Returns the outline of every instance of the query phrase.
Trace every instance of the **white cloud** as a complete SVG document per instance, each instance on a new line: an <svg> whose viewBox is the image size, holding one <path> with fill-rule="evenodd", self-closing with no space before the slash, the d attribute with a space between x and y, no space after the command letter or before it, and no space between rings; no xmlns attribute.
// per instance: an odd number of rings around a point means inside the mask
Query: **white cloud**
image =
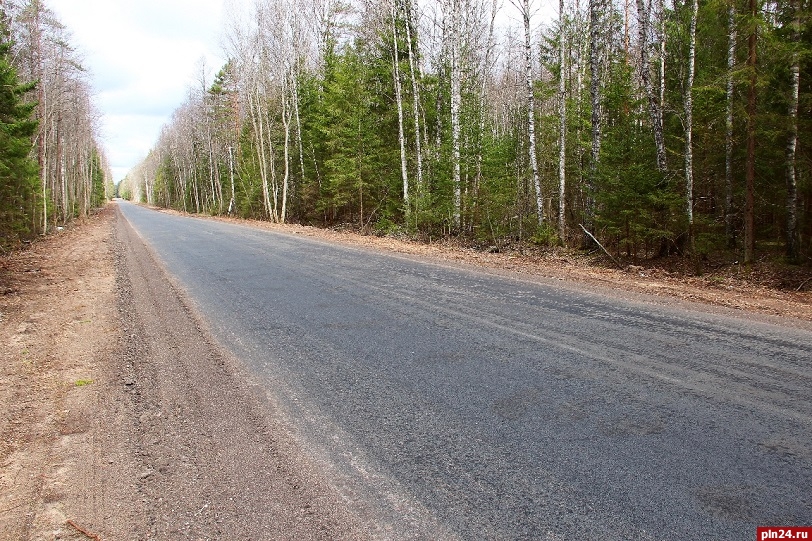
<svg viewBox="0 0 812 541"><path fill-rule="evenodd" d="M102 115L102 138L117 182L144 157L157 140L162 126L169 120L173 111L186 99L189 87L198 84L200 59L205 58L209 75L224 63L218 42L222 21L222 0L53 0L48 5L73 34L73 42L82 52L96 91L96 104Z"/></svg>

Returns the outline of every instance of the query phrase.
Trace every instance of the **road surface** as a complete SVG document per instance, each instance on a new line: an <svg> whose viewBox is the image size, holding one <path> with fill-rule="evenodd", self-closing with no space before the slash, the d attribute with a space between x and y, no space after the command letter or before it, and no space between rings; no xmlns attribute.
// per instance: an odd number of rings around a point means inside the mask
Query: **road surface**
<svg viewBox="0 0 812 541"><path fill-rule="evenodd" d="M570 286L525 281L210 220L182 217L121 203L120 211L194 305L220 344L238 358L263 388L342 497L375 527L368 531L399 539L590 539L613 540L754 539L757 525L812 525L812 332L772 323L595 294ZM248 459L243 468L257 468Z"/></svg>

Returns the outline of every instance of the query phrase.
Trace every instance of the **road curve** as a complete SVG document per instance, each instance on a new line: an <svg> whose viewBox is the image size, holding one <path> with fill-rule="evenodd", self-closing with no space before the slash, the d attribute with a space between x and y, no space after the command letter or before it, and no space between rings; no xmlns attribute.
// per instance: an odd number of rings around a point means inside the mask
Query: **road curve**
<svg viewBox="0 0 812 541"><path fill-rule="evenodd" d="M191 299L220 343L238 357L267 390L345 499L386 539L590 539L613 540L754 539L757 525L812 525L812 332L766 323L601 296L572 288L547 286L214 221L182 217L121 203L119 210Z"/></svg>

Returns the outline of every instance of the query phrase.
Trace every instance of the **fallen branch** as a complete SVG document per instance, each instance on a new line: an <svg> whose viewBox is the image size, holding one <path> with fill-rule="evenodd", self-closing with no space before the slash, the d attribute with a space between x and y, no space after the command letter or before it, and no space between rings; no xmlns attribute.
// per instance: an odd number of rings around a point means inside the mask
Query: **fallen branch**
<svg viewBox="0 0 812 541"><path fill-rule="evenodd" d="M67 524L71 526L75 529L80 533L84 535L89 539L96 541L103 541L99 535L93 534L84 529L78 525L72 520L67 520Z"/></svg>
<svg viewBox="0 0 812 541"><path fill-rule="evenodd" d="M812 281L812 277L810 277L802 282L795 291L800 292L803 288L808 282Z"/></svg>
<svg viewBox="0 0 812 541"><path fill-rule="evenodd" d="M619 269L623 270L624 268L619 261L608 252L595 237L595 236L590 233L582 224L579 224L584 233L588 235L603 251L615 264Z"/></svg>

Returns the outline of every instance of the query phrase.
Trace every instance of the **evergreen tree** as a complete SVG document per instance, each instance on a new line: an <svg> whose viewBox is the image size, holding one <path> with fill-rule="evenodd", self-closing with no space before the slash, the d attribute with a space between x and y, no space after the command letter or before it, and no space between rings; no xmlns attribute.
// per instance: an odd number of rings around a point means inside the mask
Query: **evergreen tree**
<svg viewBox="0 0 812 541"><path fill-rule="evenodd" d="M0 247L9 246L32 231L38 182L36 163L31 159L32 139L38 125L31 118L35 104L25 102L23 98L36 84L19 84L17 73L10 61L10 54L12 43L5 20L5 14L0 11L0 86Z"/></svg>

